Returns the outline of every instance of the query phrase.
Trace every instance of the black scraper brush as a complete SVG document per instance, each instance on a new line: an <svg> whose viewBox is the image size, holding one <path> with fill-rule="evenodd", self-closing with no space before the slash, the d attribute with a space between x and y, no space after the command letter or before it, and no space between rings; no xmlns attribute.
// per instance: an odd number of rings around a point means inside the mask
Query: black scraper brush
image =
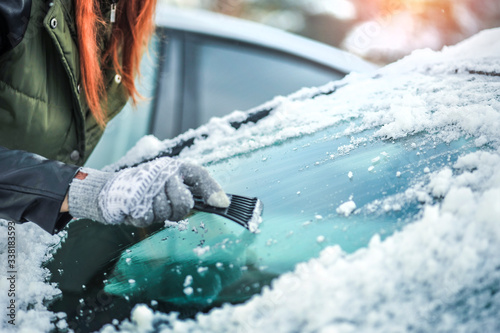
<svg viewBox="0 0 500 333"><path fill-rule="evenodd" d="M261 221L261 216L263 209L263 203L258 198L252 197L254 198L231 194L227 194L231 204L226 208L218 208L206 204L201 197L194 196L195 202L194 209L200 211L219 215L229 219L239 224L252 232L256 232Z"/></svg>

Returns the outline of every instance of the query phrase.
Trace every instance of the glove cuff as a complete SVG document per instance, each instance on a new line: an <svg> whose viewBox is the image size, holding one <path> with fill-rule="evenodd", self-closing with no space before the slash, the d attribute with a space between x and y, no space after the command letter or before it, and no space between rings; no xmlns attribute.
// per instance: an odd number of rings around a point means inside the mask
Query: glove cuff
<svg viewBox="0 0 500 333"><path fill-rule="evenodd" d="M83 168L79 170L88 175L83 179L74 178L70 185L68 194L69 212L73 217L82 218L87 218L101 222L106 224L99 207L98 200L99 194L106 183L113 177L114 173L110 172L103 172L98 170L87 168Z"/></svg>

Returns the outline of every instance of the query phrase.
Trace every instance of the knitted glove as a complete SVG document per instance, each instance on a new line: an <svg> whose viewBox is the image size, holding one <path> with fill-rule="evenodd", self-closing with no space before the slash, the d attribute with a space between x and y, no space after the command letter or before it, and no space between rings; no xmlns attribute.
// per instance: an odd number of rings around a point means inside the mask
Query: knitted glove
<svg viewBox="0 0 500 333"><path fill-rule="evenodd" d="M145 227L154 222L162 222L166 220L177 221L187 215L194 205L193 195L200 195L207 204L217 207L225 207L229 206L229 200L217 182L208 174L207 170L202 167L167 157L163 157L135 167L122 170L116 173L84 168L80 170L83 174L87 174L84 179L74 179L70 185L69 192L69 211L72 216L82 218L88 218L108 224L129 224L139 227Z"/></svg>

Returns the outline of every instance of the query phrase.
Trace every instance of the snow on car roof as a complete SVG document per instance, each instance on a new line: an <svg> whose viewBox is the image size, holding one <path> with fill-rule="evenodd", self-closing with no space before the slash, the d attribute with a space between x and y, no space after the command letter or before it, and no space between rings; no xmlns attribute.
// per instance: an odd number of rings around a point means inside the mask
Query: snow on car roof
<svg viewBox="0 0 500 333"><path fill-rule="evenodd" d="M426 204L416 221L382 242L378 236L373 237L368 247L349 255L336 246L325 248L319 257L298 265L294 271L281 276L260 294L240 305L228 305L197 316L195 320L180 320L173 314L154 313L144 305L137 306L132 315L132 322L125 320L118 328L106 325L102 332L139 332L148 330L152 322L161 323L164 332L205 332L264 331L289 332L328 331L343 332L364 331L377 332L400 331L498 331L500 306L497 289L500 278L500 229L498 225L500 193L500 102L498 92L500 88L500 29L485 31L454 47L445 48L442 52L420 51L371 75L354 74L324 87L305 89L287 97L278 97L262 107L273 107L271 114L255 124L249 123L236 130L228 123L246 118L246 112L238 111L223 118L214 118L208 124L180 136L187 138L199 135L200 139L191 147L182 151L180 157L208 163L315 132L342 122L356 121L339 135L362 138L366 129L376 129L375 135L365 139L391 141L418 133L427 133L433 140L448 142L464 137L474 143L478 150L461 156L452 167L446 166L430 175L423 188L428 194L443 197L437 204ZM55 323L64 328L64 318L48 311L43 301L59 293L56 287L45 282L48 271L41 266L49 251L64 235L50 236L34 225L25 224L16 226L19 278L16 282L17 320L15 329L4 320L0 323L0 331L47 332ZM160 141L146 136L116 165L132 164L157 153L177 140ZM7 269L0 272L0 294L8 295ZM0 241L0 258L7 263L7 242L4 236ZM0 230L7 235L8 223L0 220ZM7 308L8 297L1 296L0 307ZM202 133L211 133L208 138L201 140ZM335 89L332 95L317 95ZM351 149L357 149L354 139Z"/></svg>

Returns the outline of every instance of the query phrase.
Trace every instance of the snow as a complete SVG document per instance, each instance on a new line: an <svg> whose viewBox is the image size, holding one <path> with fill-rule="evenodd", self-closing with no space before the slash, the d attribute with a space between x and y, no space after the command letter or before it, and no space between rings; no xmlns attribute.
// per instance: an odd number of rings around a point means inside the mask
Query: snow
<svg viewBox="0 0 500 333"><path fill-rule="evenodd" d="M145 305L136 305L129 320L103 327L102 332L149 332L153 326L160 332L400 332L404 331L433 332L500 332L500 294L497 289L500 282L500 167L500 101L498 95L500 83L497 77L473 74L468 72L500 72L500 29L482 32L469 40L439 52L421 50L371 76L355 74L322 87L304 89L288 97L280 96L260 107L274 107L272 114L256 124L245 124L237 131L229 125L230 121L245 118L241 110L223 118L214 118L208 124L172 140L160 141L151 136L143 138L123 159L105 169L112 170L151 157L177 140L198 136L196 144L180 154L182 159L195 159L199 163L210 163L308 134L333 125L346 124L339 136L353 137L349 146L337 151L345 155L371 140L385 140L389 143L418 133L435 143L451 143L462 138L469 140L478 150L463 154L453 165L429 169L422 179L397 195L370 204L397 211L406 200L417 198L423 205L414 222L382 241L379 236L373 236L368 247L347 255L339 246L325 246L320 256L298 265L294 271L282 275L260 293L243 304L222 306L207 313L200 313L193 319L179 319L175 313L165 314L151 310ZM60 241L64 234L51 236L32 224L16 225L17 272L16 289L17 320L15 330L2 319L0 332L46 332L57 326L64 327L65 320L48 311L45 304L60 292L46 281L49 272L41 267L52 247ZM0 274L0 307L7 308L7 276L5 268ZM370 206L356 208L354 201L350 200L338 207L341 214L348 216L356 209L369 214ZM7 262L7 244L4 236L0 241L0 262ZM199 246L194 251L202 257L211 248ZM7 222L0 221L0 234L7 235ZM310 97L335 88L336 93L326 96ZM408 175L406 170L400 170L392 180ZM420 154L420 141L410 148ZM184 290L185 294L194 293L188 282ZM201 139L203 133L211 133L207 139Z"/></svg>
<svg viewBox="0 0 500 333"><path fill-rule="evenodd" d="M276 108L272 116L256 125L244 126L236 133L221 119L214 120L201 131L210 129L211 136L180 154L184 159L202 155L206 163L310 133L346 120L359 119L339 135L361 136L364 130L375 129L374 135L363 139L392 141L419 133L435 144L453 142L465 136L481 150L463 154L452 166L437 168L422 167L423 178L398 196L383 198L378 204L388 210L399 210L406 199L416 198L424 204L415 221L382 242L378 235L373 237L368 247L349 255L337 246L326 247L318 258L299 264L293 272L283 274L259 295L241 305L227 305L187 320L179 320L176 314L153 313L160 332L381 332L419 331L424 332L471 332L500 331L500 294L497 290L500 279L500 225L500 132L499 80L475 77L467 71L500 72L500 30L486 31L455 47L446 48L442 52L420 51L379 71L379 76L368 78L353 74L342 81L316 89L305 89L287 98L279 97L267 104ZM307 98L316 92L330 89L340 87L332 97ZM352 213L356 204L351 200L339 206L339 214ZM135 332L135 327L126 319L119 328L124 332ZM361 141L352 143L344 152L348 153L362 145ZM421 141L409 145L421 155ZM308 111L307 122L303 116L303 109ZM223 136L230 137L233 143L229 143ZM376 164L381 160L375 157L372 163ZM399 170L395 178L404 176Z"/></svg>
<svg viewBox="0 0 500 333"><path fill-rule="evenodd" d="M45 302L60 294L59 290L53 285L45 282L49 275L49 271L41 266L42 262L48 259L50 250L59 243L60 237L50 235L34 224L15 225L15 247L16 251L14 269L15 280L14 284L15 296L8 296L12 289L8 279L12 274L7 272L12 270L7 267L8 252L7 237L9 230L8 221L0 220L0 261L3 265L0 275L0 307L2 311L2 318L0 322L0 331L5 333L12 332L48 332L54 325L50 322L54 320L64 326L65 320L55 320L56 314L48 311ZM15 299L15 327L7 322L12 319L7 316L7 308L11 299Z"/></svg>
<svg viewBox="0 0 500 333"><path fill-rule="evenodd" d="M198 256L202 256L210 250L210 246L205 246L203 247L199 246L193 249L193 251Z"/></svg>
<svg viewBox="0 0 500 333"><path fill-rule="evenodd" d="M193 294L194 291L192 287L185 287L183 291L185 295L189 296Z"/></svg>
<svg viewBox="0 0 500 333"><path fill-rule="evenodd" d="M147 306L143 305L138 305L133 309L131 318L132 320L136 325L138 330L141 331L151 331L153 328L152 324L153 314L152 312Z"/></svg>
<svg viewBox="0 0 500 333"><path fill-rule="evenodd" d="M187 275L183 284L184 287L187 287L191 285L193 281L193 279L191 275Z"/></svg>
<svg viewBox="0 0 500 333"><path fill-rule="evenodd" d="M354 201L350 200L340 205L336 210L337 213L343 215L347 217L348 216L356 209L356 205Z"/></svg>
<svg viewBox="0 0 500 333"><path fill-rule="evenodd" d="M215 207L223 208L227 208L229 206L230 202L227 196L224 192L225 191L220 191L213 194L208 198L207 203L209 205Z"/></svg>
<svg viewBox="0 0 500 333"><path fill-rule="evenodd" d="M263 220L262 216L263 206L262 201L258 200L255 205L254 210L252 214L252 216L249 222L248 223L248 230L253 233L259 233L259 226L262 222Z"/></svg>

